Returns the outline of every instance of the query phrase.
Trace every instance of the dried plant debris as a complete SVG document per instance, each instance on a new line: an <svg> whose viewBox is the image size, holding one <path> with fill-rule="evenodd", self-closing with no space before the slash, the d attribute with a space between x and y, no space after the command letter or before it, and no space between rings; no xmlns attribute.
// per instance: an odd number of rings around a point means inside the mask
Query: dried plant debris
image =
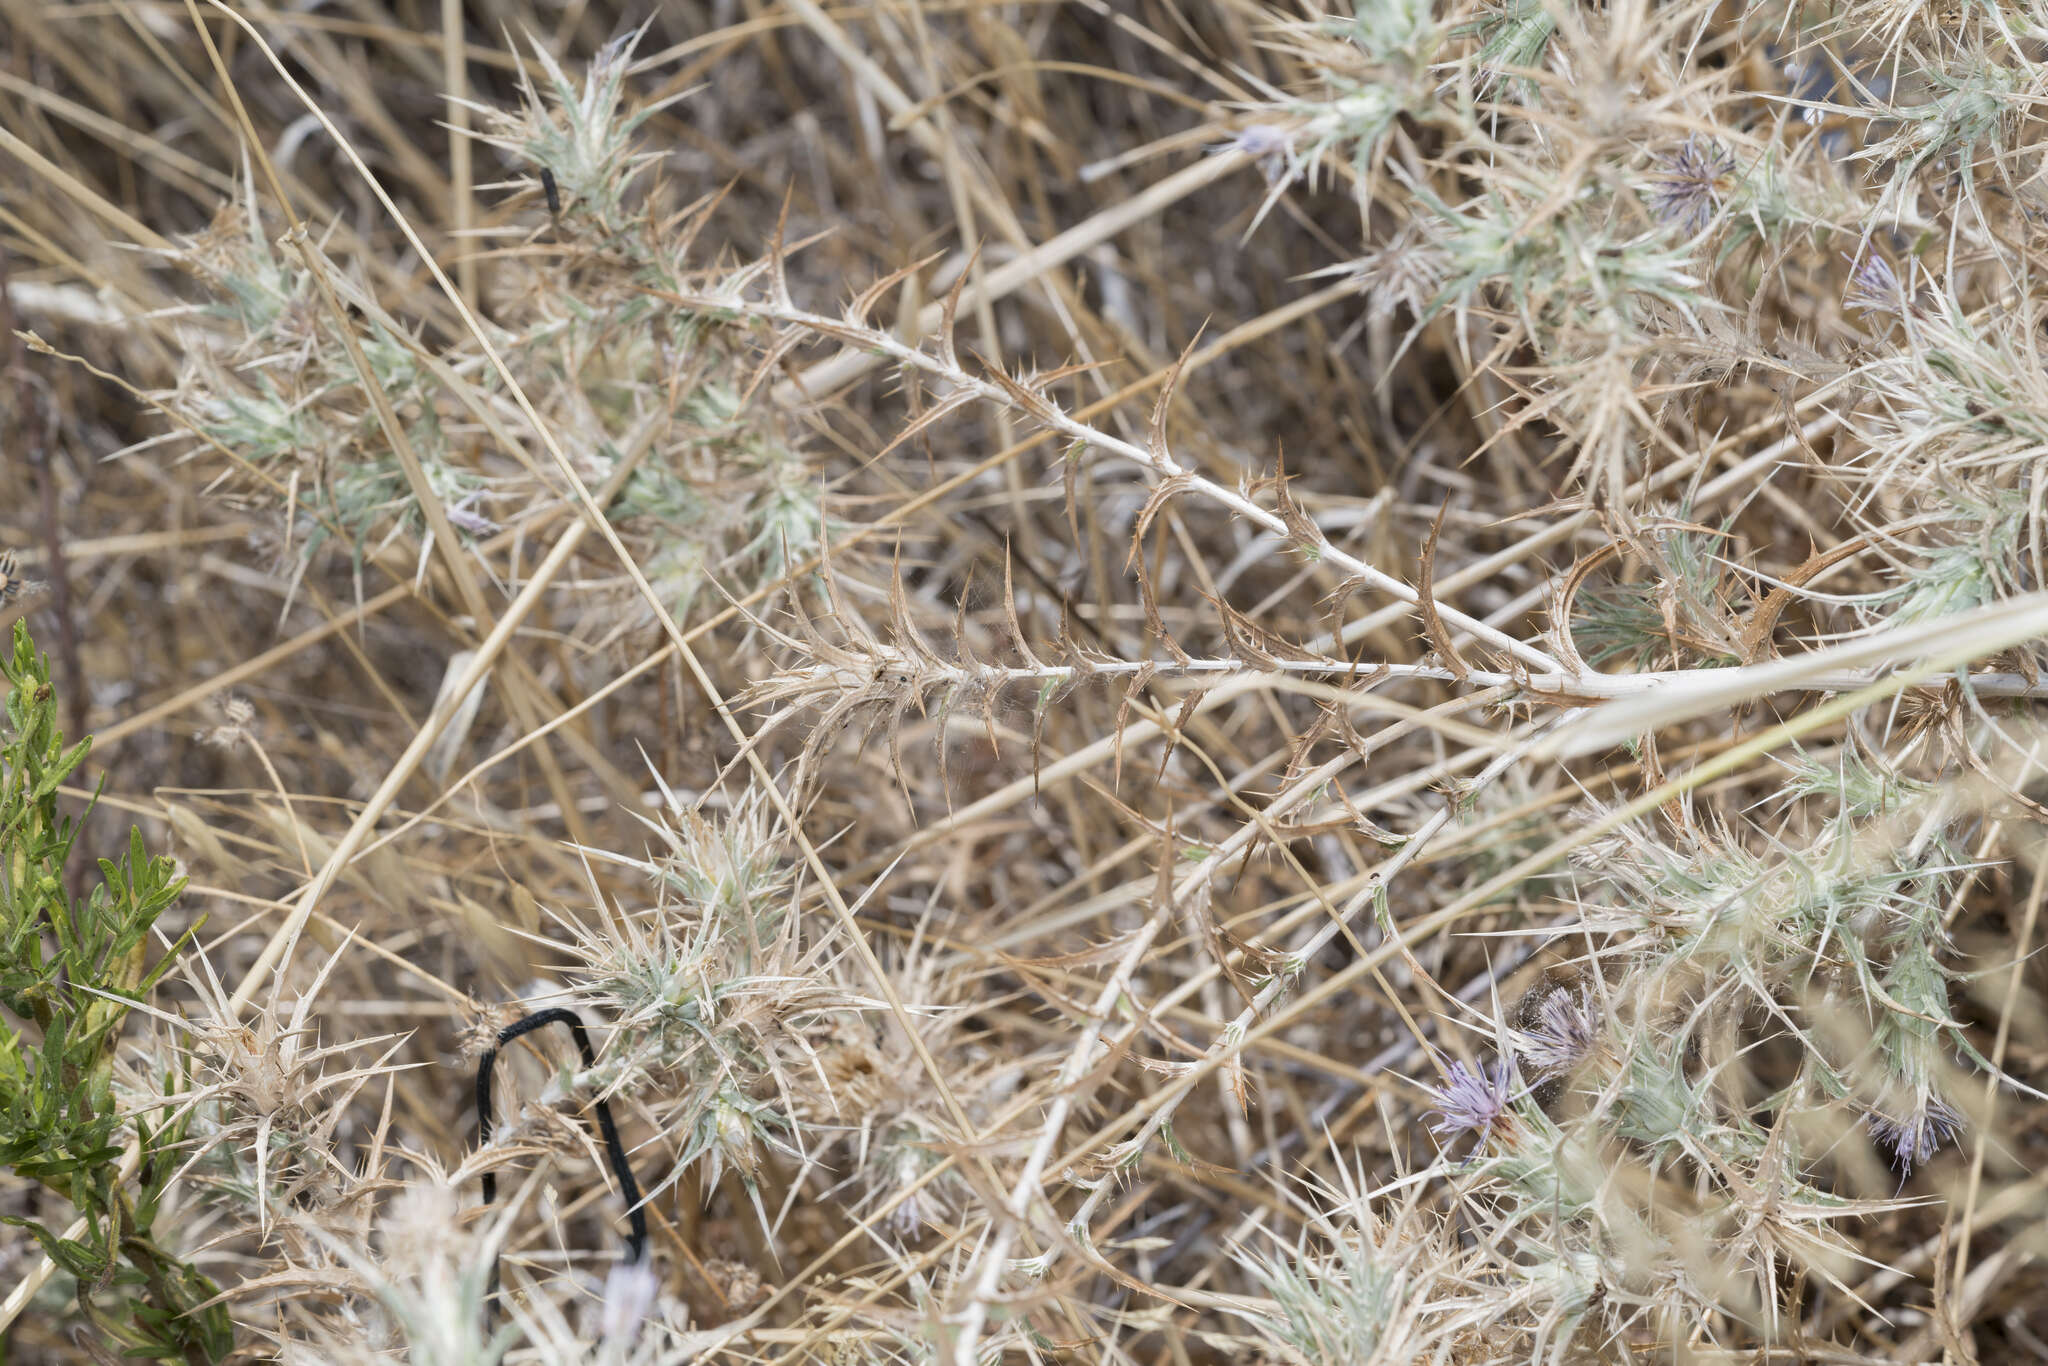
<svg viewBox="0 0 2048 1366"><path fill-rule="evenodd" d="M0 1352L10 1361L545 1363L1919 1361L2048 1356L2037 1226L2048 1137L2041 957L2048 702L2048 199L2048 11L2036 6L1439 0L1002 5L38 5L9 0L0 123L22 189L0 209L9 407L37 418L0 552L7 700L0 759L0 1158Z"/></svg>

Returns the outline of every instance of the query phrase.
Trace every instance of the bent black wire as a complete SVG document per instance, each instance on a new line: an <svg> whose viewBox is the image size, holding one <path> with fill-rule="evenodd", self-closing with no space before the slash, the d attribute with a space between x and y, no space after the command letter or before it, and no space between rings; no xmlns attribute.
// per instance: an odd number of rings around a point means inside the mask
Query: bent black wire
<svg viewBox="0 0 2048 1366"><path fill-rule="evenodd" d="M488 1145L492 1135L492 1078L498 1050L521 1036L552 1024L565 1024L573 1035L585 1070L595 1066L596 1055L582 1020L573 1010L557 1007L534 1012L500 1030L495 1045L485 1051L479 1061L475 1087L480 1145ZM626 1205L630 1231L626 1243L625 1263L638 1264L646 1254L647 1220L640 1193L608 1103L601 1095L592 1103L607 1158ZM493 1313L499 1285L499 1268L494 1257L486 1303L487 1318ZM482 1177L483 1200L487 1207L496 1200L496 1172L486 1171Z"/></svg>

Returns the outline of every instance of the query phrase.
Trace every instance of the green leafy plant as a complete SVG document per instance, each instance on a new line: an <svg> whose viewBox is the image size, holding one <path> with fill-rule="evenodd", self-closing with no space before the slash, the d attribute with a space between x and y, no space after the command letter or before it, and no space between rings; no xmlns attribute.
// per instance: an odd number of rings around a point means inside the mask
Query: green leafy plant
<svg viewBox="0 0 2048 1366"><path fill-rule="evenodd" d="M206 1304L217 1293L210 1280L159 1244L153 1226L170 1179L185 1120L173 1118L153 1127L145 1114L123 1115L116 1104L113 1050L131 1002L141 1001L169 967L191 932L151 963L151 930L186 884L174 860L149 856L139 830L131 830L125 857L99 860L101 883L82 899L66 891L66 873L83 821L60 814L59 788L87 757L90 739L65 747L46 657L38 654L24 624L16 623L11 654L0 662L9 686L0 773L0 1035L0 1163L69 1201L84 1228L73 1237L27 1218L7 1219L31 1232L59 1268L75 1277L80 1312L134 1358L195 1363L219 1361L233 1346L226 1308ZM124 1134L132 1137L137 1177L131 1183ZM164 1078L166 1093L178 1088L173 1076Z"/></svg>

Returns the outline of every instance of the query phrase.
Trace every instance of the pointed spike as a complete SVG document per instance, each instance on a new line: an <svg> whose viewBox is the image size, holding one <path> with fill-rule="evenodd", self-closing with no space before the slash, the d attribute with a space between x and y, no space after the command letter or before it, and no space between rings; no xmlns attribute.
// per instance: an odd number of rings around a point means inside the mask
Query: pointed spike
<svg viewBox="0 0 2048 1366"><path fill-rule="evenodd" d="M1448 508L1449 499L1447 495L1421 548L1416 600L1427 636L1459 683L1465 683L1470 671L1443 622L1435 600L1433 588L1434 560L1437 543Z"/></svg>
<svg viewBox="0 0 2048 1366"><path fill-rule="evenodd" d="M905 281L921 273L941 257L942 253L935 253L911 263L879 279L858 293L847 305L845 316L850 324L860 327L870 327L869 315L878 302Z"/></svg>
<svg viewBox="0 0 2048 1366"><path fill-rule="evenodd" d="M1168 415L1183 373L1207 325L1205 321L1165 375L1148 426L1148 447L1155 460L1165 467L1171 468L1173 463L1166 437L1166 426Z"/></svg>
<svg viewBox="0 0 2048 1366"><path fill-rule="evenodd" d="M1003 604L1006 622L1016 649L1026 668L1043 671L1045 666L1032 649L1023 629L1016 609L1011 548L1006 537L1004 551L1004 583Z"/></svg>
<svg viewBox="0 0 2048 1366"><path fill-rule="evenodd" d="M779 306L793 310L795 306L787 288L786 263L786 234L789 215L793 200L793 185L785 186L785 192L771 242L769 258L772 263L772 275L771 284L774 300Z"/></svg>
<svg viewBox="0 0 2048 1366"><path fill-rule="evenodd" d="M961 367L955 347L955 331L957 311L967 283L973 273L981 255L981 244L977 242L948 292L942 306L940 326L937 333L939 354L949 368L958 371Z"/></svg>

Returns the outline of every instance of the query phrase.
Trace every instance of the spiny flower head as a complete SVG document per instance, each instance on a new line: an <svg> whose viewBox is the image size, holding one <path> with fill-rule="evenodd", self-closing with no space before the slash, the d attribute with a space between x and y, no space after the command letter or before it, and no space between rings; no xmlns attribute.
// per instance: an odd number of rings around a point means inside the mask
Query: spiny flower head
<svg viewBox="0 0 2048 1366"><path fill-rule="evenodd" d="M1550 1076L1570 1071L1593 1052L1597 1042L1599 1011L1588 989L1582 988L1577 991L1556 990L1539 1005L1537 1027L1526 1032L1519 1052L1539 1076Z"/></svg>
<svg viewBox="0 0 2048 1366"><path fill-rule="evenodd" d="M534 44L534 56L544 79L538 86L522 66L520 74L523 102L517 114L477 105L488 124L483 140L537 167L556 187L550 197L567 212L587 214L608 231L617 231L622 222L627 188L652 157L636 151L635 132L661 105L626 112L625 80L633 49L644 31L645 26L608 43L595 54L582 81L574 80L544 46Z"/></svg>
<svg viewBox="0 0 2048 1366"><path fill-rule="evenodd" d="M1451 1063L1442 1084L1431 1089L1432 1111L1439 1117L1430 1130L1447 1146L1468 1132L1477 1135L1476 1146L1483 1146L1488 1138L1508 1127L1512 1123L1513 1065L1504 1060L1475 1069L1460 1061Z"/></svg>
<svg viewBox="0 0 2048 1366"><path fill-rule="evenodd" d="M1683 146L1661 160L1658 186L1651 195L1651 210L1658 219L1689 234L1697 234L1709 224L1725 197L1725 182L1735 169L1734 159L1720 144L1690 136Z"/></svg>
<svg viewBox="0 0 2048 1366"><path fill-rule="evenodd" d="M1907 311L1909 300L1896 271L1884 257L1874 252L1868 252L1859 260L1853 260L1848 286L1844 298L1845 306L1859 311L1882 313L1900 316Z"/></svg>
<svg viewBox="0 0 2048 1366"><path fill-rule="evenodd" d="M244 698L225 694L215 699L216 708L221 718L220 723L211 728L195 732L195 739L212 747L230 750L249 738L255 717L254 706Z"/></svg>
<svg viewBox="0 0 2048 1366"><path fill-rule="evenodd" d="M1280 124L1259 122L1245 125L1217 150L1236 151L1253 158L1269 186L1283 185L1292 181L1299 172L1294 157L1294 144L1297 130Z"/></svg>
<svg viewBox="0 0 2048 1366"><path fill-rule="evenodd" d="M1873 1139L1891 1151L1893 1165L1902 1177L1909 1174L1915 1166L1928 1161L1945 1142L1952 1142L1962 1130L1963 1116L1938 1096L1921 1094L1892 1114L1874 1110L1868 1116L1867 1124Z"/></svg>

